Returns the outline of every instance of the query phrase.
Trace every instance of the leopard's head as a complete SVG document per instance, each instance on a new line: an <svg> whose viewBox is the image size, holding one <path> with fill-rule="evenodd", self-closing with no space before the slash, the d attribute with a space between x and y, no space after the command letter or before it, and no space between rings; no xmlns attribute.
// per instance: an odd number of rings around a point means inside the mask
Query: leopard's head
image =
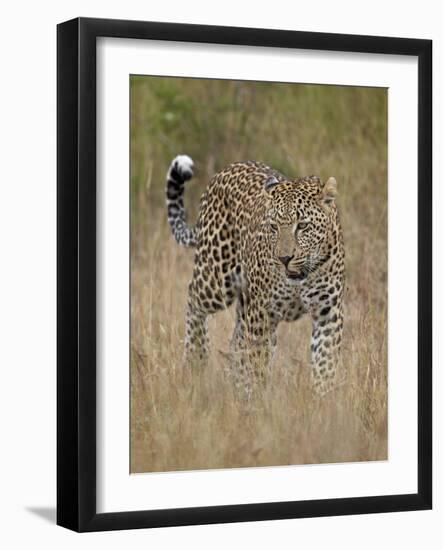
<svg viewBox="0 0 443 550"><path fill-rule="evenodd" d="M272 250L272 263L286 274L287 278L294 281L303 281L323 263L326 259L327 242L333 228L335 217L335 198L337 194L337 181L332 177L324 183L316 176L288 181L279 181L271 177L265 184L265 191L268 195L268 206L265 218L265 225L267 234Z"/></svg>

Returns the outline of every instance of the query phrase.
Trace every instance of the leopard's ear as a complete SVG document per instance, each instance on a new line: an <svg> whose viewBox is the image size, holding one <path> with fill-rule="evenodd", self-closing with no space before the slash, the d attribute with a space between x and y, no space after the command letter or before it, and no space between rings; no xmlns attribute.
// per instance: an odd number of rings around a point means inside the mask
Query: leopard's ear
<svg viewBox="0 0 443 550"><path fill-rule="evenodd" d="M281 182L274 176L270 176L265 182L264 185L264 189L268 192L273 188Z"/></svg>
<svg viewBox="0 0 443 550"><path fill-rule="evenodd" d="M334 177L330 177L325 183L321 192L321 202L327 207L331 207L334 202L337 195L337 182Z"/></svg>

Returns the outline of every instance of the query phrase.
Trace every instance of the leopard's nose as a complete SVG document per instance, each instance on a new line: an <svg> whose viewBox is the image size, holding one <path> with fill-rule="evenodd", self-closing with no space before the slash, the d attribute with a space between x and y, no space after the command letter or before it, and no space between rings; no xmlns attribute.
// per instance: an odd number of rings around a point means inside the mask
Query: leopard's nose
<svg viewBox="0 0 443 550"><path fill-rule="evenodd" d="M292 254L292 256L288 256L289 255L285 256L279 256L278 259L282 262L285 267L288 267L288 265L290 262L294 257Z"/></svg>

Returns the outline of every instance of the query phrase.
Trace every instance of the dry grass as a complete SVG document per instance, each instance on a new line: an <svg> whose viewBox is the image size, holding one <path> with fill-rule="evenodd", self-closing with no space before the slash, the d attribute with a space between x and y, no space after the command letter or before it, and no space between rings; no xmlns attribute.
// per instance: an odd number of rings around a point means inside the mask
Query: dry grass
<svg viewBox="0 0 443 550"><path fill-rule="evenodd" d="M374 460L387 459L387 299L386 94L384 90L299 85L295 86L139 77L131 81L131 191L132 195L131 294L131 472L140 472ZM250 158L264 161L291 175L316 173L324 178L334 174L339 183L341 211L347 257L347 284L343 359L347 374L347 384L321 399L312 396L309 381L309 318L279 327L278 355L272 377L265 390L248 405L235 399L224 373L225 362L218 350L226 351L233 326L233 309L213 317L210 322L212 358L206 371L191 374L181 371L186 291L192 268L193 252L175 244L167 225L163 196L164 174L173 155L183 152L193 155L199 171L185 199L193 220L198 206L198 200L210 174L228 162Z"/></svg>

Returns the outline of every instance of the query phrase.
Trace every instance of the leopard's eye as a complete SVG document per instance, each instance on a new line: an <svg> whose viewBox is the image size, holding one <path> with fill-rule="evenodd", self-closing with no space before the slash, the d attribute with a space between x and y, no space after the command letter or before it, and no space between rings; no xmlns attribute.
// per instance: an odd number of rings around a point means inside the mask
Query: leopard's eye
<svg viewBox="0 0 443 550"><path fill-rule="evenodd" d="M273 222L269 222L270 227L272 231L277 232L278 230L278 226L277 224Z"/></svg>
<svg viewBox="0 0 443 550"><path fill-rule="evenodd" d="M309 224L309 222L305 221L300 221L297 226L297 230L303 230L307 228Z"/></svg>

